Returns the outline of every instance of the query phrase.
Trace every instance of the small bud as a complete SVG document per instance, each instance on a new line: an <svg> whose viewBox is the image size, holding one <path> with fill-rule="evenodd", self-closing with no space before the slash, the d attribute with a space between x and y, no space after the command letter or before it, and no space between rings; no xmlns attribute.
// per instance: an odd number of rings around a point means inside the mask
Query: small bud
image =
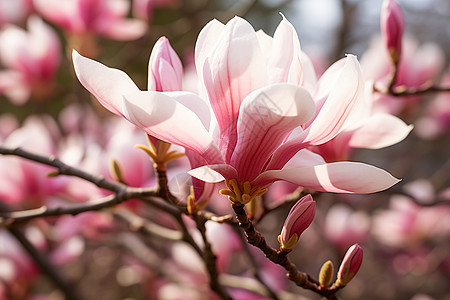
<svg viewBox="0 0 450 300"><path fill-rule="evenodd" d="M298 241L298 239L304 230L309 227L313 220L315 215L315 203L311 195L308 194L299 200L291 209L286 219L280 235L278 236L278 240L281 246L281 250L290 251L294 248Z"/></svg>
<svg viewBox="0 0 450 300"><path fill-rule="evenodd" d="M59 173L59 171L51 171L47 173L46 176L50 178L56 177L62 174Z"/></svg>
<svg viewBox="0 0 450 300"><path fill-rule="evenodd" d="M400 6L393 0L384 0L382 7L381 18L381 29L384 40L388 51L394 64L397 65L399 62L402 49L402 38L405 24L403 14Z"/></svg>
<svg viewBox="0 0 450 300"><path fill-rule="evenodd" d="M155 91L163 92L174 91L178 91L182 89L182 76L183 70L181 61L176 53L171 46L169 40L165 37L161 37L155 44L149 59L148 74L148 91Z"/></svg>
<svg viewBox="0 0 450 300"><path fill-rule="evenodd" d="M319 282L321 286L326 287L330 285L333 277L334 272L334 268L333 263L329 260L323 264L320 271L319 276Z"/></svg>
<svg viewBox="0 0 450 300"><path fill-rule="evenodd" d="M111 159L110 164L110 172L113 178L118 181L123 183L126 181L124 181L122 169L120 165L117 160L113 159Z"/></svg>
<svg viewBox="0 0 450 300"><path fill-rule="evenodd" d="M342 287L348 284L357 273L361 265L363 257L363 249L357 244L355 244L349 248L346 253L340 266L337 276L337 285Z"/></svg>

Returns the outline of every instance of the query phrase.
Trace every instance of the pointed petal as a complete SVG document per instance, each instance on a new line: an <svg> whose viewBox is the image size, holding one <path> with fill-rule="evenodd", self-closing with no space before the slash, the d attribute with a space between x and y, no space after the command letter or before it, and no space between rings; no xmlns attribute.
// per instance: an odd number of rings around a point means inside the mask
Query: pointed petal
<svg viewBox="0 0 450 300"><path fill-rule="evenodd" d="M210 163L222 162L222 158L211 136L205 128L197 115L192 111L182 104L175 100L176 96L172 97L164 93L146 91L126 95L124 96L123 107L123 111L126 118L132 123L141 128L149 134L164 141L182 146L200 154ZM184 93L186 98L188 94L192 97L198 97L194 94L188 93Z"/></svg>
<svg viewBox="0 0 450 300"><path fill-rule="evenodd" d="M305 123L314 116L315 110L315 106L311 96L306 90L296 85L282 83L269 86L255 91L246 97L241 105L237 129L238 129L238 140L230 163L238 170L239 176L238 180L243 181L251 180L261 173L263 168L267 161L274 151L285 139L294 128Z"/></svg>
<svg viewBox="0 0 450 300"><path fill-rule="evenodd" d="M302 80L302 67L300 59L301 54L300 45L297 33L291 23L282 15L283 19L278 26L274 34L271 48L267 50L263 48L265 51L270 50L270 55L268 56L269 82L274 83L286 82L296 84L300 84Z"/></svg>
<svg viewBox="0 0 450 300"><path fill-rule="evenodd" d="M204 63L210 52L212 47L216 44L218 36L220 36L225 26L224 24L215 19L213 19L203 28L199 34L195 47L195 63L197 71L199 78L202 78L203 71L203 67Z"/></svg>
<svg viewBox="0 0 450 300"><path fill-rule="evenodd" d="M345 64L340 71L338 76L334 80L330 77L328 84L332 87L328 96L322 107L314 120L305 132L306 134L304 141L314 145L319 145L332 139L348 125L355 121L355 119L360 119L360 113L364 106L364 82L359 64L355 56L348 54Z"/></svg>
<svg viewBox="0 0 450 300"><path fill-rule="evenodd" d="M338 162L334 163L278 170L265 171L252 182L252 186L263 186L277 180L283 180L291 182L303 187L319 191L341 193L361 193L363 194L376 192L384 190L392 186L400 181L384 170L378 168L373 166L357 162Z"/></svg>
<svg viewBox="0 0 450 300"><path fill-rule="evenodd" d="M240 104L249 93L264 86L267 81L267 73L265 69L265 61L261 51L255 31L248 22L238 17L236 17L227 23L220 34L216 38L214 46L210 47L210 50L205 59L203 66L197 64L197 68L202 68L203 74L203 80L213 110L219 125L221 137L219 147L225 155L226 159L229 159L236 143L237 136L236 131L237 122Z"/></svg>
<svg viewBox="0 0 450 300"><path fill-rule="evenodd" d="M413 125L408 125L398 118L392 115L386 114L376 114L367 120L363 126L354 131L348 145L355 148L379 149L395 144L405 139L409 132L413 129Z"/></svg>
<svg viewBox="0 0 450 300"><path fill-rule="evenodd" d="M81 56L77 51L73 50L72 56L75 72L79 80L84 87L91 92L104 107L113 113L118 115L123 116L122 109L122 101L123 95L139 91L139 89L127 74L120 70L107 67L99 62Z"/></svg>
<svg viewBox="0 0 450 300"><path fill-rule="evenodd" d="M200 180L207 182L213 183L220 182L226 179L228 180L237 178L237 172L232 166L224 164L213 165L203 166L189 171L188 173L192 176Z"/></svg>

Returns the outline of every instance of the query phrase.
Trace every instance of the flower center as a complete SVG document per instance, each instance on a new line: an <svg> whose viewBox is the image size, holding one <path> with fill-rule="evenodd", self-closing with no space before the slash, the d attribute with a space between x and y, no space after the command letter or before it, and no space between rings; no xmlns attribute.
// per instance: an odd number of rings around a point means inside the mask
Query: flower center
<svg viewBox="0 0 450 300"><path fill-rule="evenodd" d="M267 187L252 187L249 181L242 183L238 183L236 179L232 179L230 180L226 180L225 183L228 189L223 189L218 192L223 195L228 196L229 200L234 203L238 203L244 205L248 203L252 200L259 196L261 196L267 192Z"/></svg>

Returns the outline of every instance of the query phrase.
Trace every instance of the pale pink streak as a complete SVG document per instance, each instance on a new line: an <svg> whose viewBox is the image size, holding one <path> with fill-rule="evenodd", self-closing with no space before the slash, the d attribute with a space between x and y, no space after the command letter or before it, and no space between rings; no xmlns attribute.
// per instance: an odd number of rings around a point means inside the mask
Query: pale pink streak
<svg viewBox="0 0 450 300"><path fill-rule="evenodd" d="M197 56L199 63L203 61L203 65L196 65L197 69L202 68L202 78L213 110L217 119L220 130L220 140L219 147L224 154L226 161L230 158L237 139L237 135L236 128L240 104L247 95L254 90L263 87L267 81L267 72L265 69L264 58L261 53L255 31L250 24L241 18L235 17L225 25L221 33L217 36L214 45L208 46L209 50L205 59ZM210 39L210 34L206 36ZM206 43L209 45L210 40Z"/></svg>
<svg viewBox="0 0 450 300"><path fill-rule="evenodd" d="M245 98L241 105L237 127L238 133L238 140L230 162L238 171L239 175L238 180L252 180L263 171L264 166L277 147L278 148L293 129L307 122L314 116L315 110L315 106L310 94L305 90L295 85L287 84L275 84L253 92Z"/></svg>

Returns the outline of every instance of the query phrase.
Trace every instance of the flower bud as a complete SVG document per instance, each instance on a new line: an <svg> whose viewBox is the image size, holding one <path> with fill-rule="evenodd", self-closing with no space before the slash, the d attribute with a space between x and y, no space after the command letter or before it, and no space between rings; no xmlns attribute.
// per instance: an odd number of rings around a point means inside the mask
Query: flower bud
<svg viewBox="0 0 450 300"><path fill-rule="evenodd" d="M163 92L172 91L179 91L182 87L182 79L183 69L182 64L178 56L171 46L169 40L165 37L161 37L155 44L149 59L148 74L148 91L155 91Z"/></svg>
<svg viewBox="0 0 450 300"><path fill-rule="evenodd" d="M361 265L363 257L363 252L362 248L357 244L352 245L347 251L341 264L337 276L337 285L342 287L348 284L357 273Z"/></svg>
<svg viewBox="0 0 450 300"><path fill-rule="evenodd" d="M398 64L400 58L402 47L402 38L405 24L403 14L400 6L393 0L384 0L382 8L381 17L381 29L382 33L387 49L394 64Z"/></svg>
<svg viewBox="0 0 450 300"><path fill-rule="evenodd" d="M334 272L334 268L333 263L329 260L322 265L319 275L319 280L320 286L326 287L330 285L333 277Z"/></svg>
<svg viewBox="0 0 450 300"><path fill-rule="evenodd" d="M286 219L280 235L278 237L279 242L282 250L286 251L290 251L294 248L297 243L299 238L302 233L312 222L314 218L315 214L315 203L311 195L306 195L297 202L291 209Z"/></svg>

